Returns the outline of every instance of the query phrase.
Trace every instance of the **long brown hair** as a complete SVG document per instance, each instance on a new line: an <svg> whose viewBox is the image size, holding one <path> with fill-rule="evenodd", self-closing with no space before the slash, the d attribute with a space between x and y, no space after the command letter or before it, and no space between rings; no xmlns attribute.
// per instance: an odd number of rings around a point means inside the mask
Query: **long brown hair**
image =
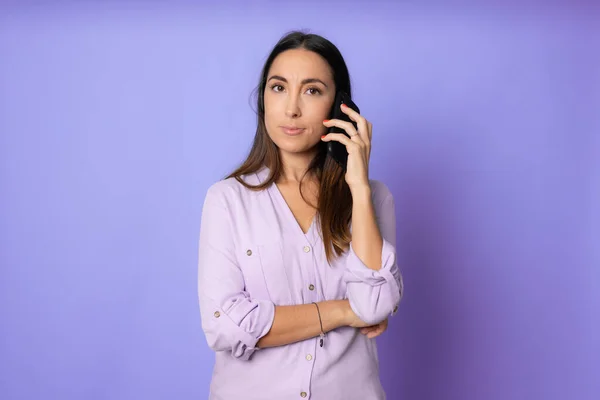
<svg viewBox="0 0 600 400"><path fill-rule="evenodd" d="M345 61L336 46L328 40L318 35L294 31L282 37L272 50L263 67L257 92L257 128L252 147L245 161L226 178L234 178L243 185L252 190L262 190L277 182L282 172L282 165L278 149L267 133L265 122L264 94L267 78L272 62L278 55L287 50L302 48L317 53L326 60L332 69L336 90L343 90L351 96L351 87L349 74ZM326 153L326 143L320 142L315 156L303 177L309 174L316 176L319 182L319 192L317 208L317 219L320 223L327 259L329 263L347 249L351 240L350 225L352 213L352 198L350 190L345 180L345 171ZM270 176L263 182L256 186L248 185L241 176L257 172L265 166L270 170ZM304 199L302 192L302 180L300 184L300 193Z"/></svg>

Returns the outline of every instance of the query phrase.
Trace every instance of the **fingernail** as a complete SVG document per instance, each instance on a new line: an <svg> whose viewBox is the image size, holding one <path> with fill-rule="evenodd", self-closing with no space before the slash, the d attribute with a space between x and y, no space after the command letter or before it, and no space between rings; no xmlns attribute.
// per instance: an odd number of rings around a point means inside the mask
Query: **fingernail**
<svg viewBox="0 0 600 400"><path fill-rule="evenodd" d="M321 139L325 138L326 135L323 135L322 134Z"/></svg>
<svg viewBox="0 0 600 400"><path fill-rule="evenodd" d="M343 107L348 107L343 103L340 105Z"/></svg>
<svg viewBox="0 0 600 400"><path fill-rule="evenodd" d="M329 122L329 121L330 120L326 119L323 121L324 123Z"/></svg>

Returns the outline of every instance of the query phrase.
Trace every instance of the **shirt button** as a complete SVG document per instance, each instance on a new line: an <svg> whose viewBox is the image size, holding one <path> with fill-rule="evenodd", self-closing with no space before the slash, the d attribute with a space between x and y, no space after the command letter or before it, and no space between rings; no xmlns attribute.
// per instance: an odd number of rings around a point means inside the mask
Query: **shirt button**
<svg viewBox="0 0 600 400"><path fill-rule="evenodd" d="M220 316L220 312L218 311L217 310L214 314L215 319L216 318L219 318Z"/></svg>
<svg viewBox="0 0 600 400"><path fill-rule="evenodd" d="M307 393L305 392L301 392L300 395L302 398L306 398L307 397Z"/></svg>
<svg viewBox="0 0 600 400"><path fill-rule="evenodd" d="M306 356L306 360L309 361L313 360L312 359L312 355L311 354L307 354Z"/></svg>
<svg viewBox="0 0 600 400"><path fill-rule="evenodd" d="M309 285L309 290L311 290L311 291L315 289L315 286L312 284Z"/></svg>
<svg viewBox="0 0 600 400"><path fill-rule="evenodd" d="M398 310L398 305L396 305L393 310L393 313L396 313Z"/></svg>
<svg viewBox="0 0 600 400"><path fill-rule="evenodd" d="M309 246L304 246L303 249L305 253L311 252L309 251L311 250Z"/></svg>
<svg viewBox="0 0 600 400"><path fill-rule="evenodd" d="M249 248L246 253L249 257L250 256L252 255L252 252Z"/></svg>

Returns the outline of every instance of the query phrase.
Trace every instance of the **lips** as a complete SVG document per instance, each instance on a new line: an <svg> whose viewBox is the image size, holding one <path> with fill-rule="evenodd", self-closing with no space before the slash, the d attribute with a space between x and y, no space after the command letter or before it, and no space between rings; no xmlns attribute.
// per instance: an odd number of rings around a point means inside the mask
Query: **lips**
<svg viewBox="0 0 600 400"><path fill-rule="evenodd" d="M281 128L285 134L293 136L296 135L301 134L305 129L306 128L302 128L290 126L282 126Z"/></svg>

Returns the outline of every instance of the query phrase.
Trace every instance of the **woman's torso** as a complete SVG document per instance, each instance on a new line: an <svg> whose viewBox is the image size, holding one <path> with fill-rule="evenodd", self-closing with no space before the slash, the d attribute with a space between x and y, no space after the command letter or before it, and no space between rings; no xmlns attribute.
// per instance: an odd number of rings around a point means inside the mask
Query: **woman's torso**
<svg viewBox="0 0 600 400"><path fill-rule="evenodd" d="M243 276L247 292L253 298L271 300L276 306L301 304L346 298L346 286L343 280L345 253L329 266L316 217L305 234L301 228L277 186L273 184L264 191L251 191L232 179L223 183L228 185L228 204L238 265ZM211 400L253 399L274 400L310 398L318 400L353 399L385 399L380 382L376 341L361 334L356 328L344 327L328 333L323 347L318 347L318 337L289 345L257 350L248 361L237 360L227 352L217 352L211 391ZM268 171L264 170L245 178L248 183L257 184L267 177Z"/></svg>

